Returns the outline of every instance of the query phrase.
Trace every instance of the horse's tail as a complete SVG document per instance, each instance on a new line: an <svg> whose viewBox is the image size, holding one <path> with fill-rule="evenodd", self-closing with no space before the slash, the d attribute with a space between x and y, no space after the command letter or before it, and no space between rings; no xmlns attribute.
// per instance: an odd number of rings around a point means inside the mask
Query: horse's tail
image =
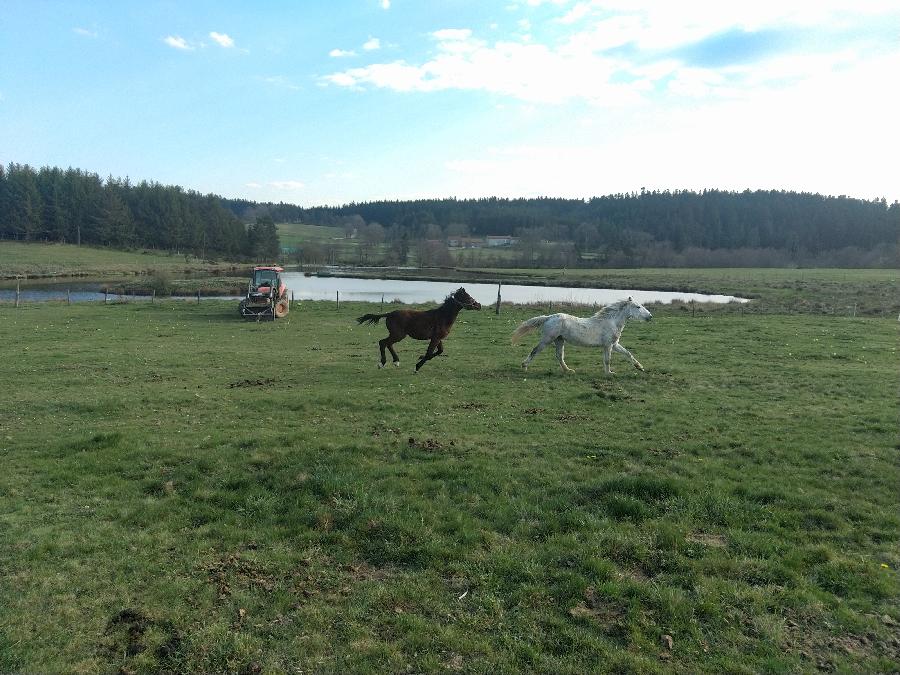
<svg viewBox="0 0 900 675"><path fill-rule="evenodd" d="M357 318L358 324L370 323L371 324L377 324L379 320L388 314L367 314Z"/></svg>
<svg viewBox="0 0 900 675"><path fill-rule="evenodd" d="M513 343L516 343L521 337L542 325L550 318L550 315L542 315L531 318L525 321L519 325L512 335L511 339Z"/></svg>

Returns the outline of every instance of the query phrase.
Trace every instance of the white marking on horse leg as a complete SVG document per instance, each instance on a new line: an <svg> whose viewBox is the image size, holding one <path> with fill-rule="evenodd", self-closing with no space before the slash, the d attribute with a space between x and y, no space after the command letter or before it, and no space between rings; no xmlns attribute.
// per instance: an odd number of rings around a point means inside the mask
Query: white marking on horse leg
<svg viewBox="0 0 900 675"><path fill-rule="evenodd" d="M396 361L394 361L393 364L396 367L400 367L400 361L398 360Z"/></svg>
<svg viewBox="0 0 900 675"><path fill-rule="evenodd" d="M379 362L378 367L378 369L383 369L385 367L385 363L383 363Z"/></svg>

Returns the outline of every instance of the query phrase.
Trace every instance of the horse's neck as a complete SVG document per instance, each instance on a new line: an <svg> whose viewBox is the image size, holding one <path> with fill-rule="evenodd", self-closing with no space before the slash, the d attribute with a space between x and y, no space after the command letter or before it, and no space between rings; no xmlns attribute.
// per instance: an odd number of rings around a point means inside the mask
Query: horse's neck
<svg viewBox="0 0 900 675"><path fill-rule="evenodd" d="M439 312L446 317L448 321L451 325L455 321L462 308L461 304L452 300L448 300L439 308Z"/></svg>
<svg viewBox="0 0 900 675"><path fill-rule="evenodd" d="M623 307L614 313L605 315L606 316L595 315L596 320L601 323L606 322L612 324L616 333L621 332L628 318L628 313L627 308Z"/></svg>

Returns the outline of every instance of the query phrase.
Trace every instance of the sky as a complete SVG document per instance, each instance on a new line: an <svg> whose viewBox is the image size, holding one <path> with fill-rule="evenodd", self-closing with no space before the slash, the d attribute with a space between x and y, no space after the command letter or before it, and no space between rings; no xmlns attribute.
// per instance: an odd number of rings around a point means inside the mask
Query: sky
<svg viewBox="0 0 900 675"><path fill-rule="evenodd" d="M760 0L739 3L656 0L260 0L241 2L225 0L0 0L0 162L78 168L106 176L155 181L222 196L312 206L389 199L553 196L578 198L646 190L775 189L900 201L900 1Z"/></svg>

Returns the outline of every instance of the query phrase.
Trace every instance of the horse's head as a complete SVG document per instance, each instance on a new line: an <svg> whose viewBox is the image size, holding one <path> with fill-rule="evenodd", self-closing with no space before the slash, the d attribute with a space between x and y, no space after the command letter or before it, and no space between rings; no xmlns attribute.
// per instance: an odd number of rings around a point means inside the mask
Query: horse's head
<svg viewBox="0 0 900 675"><path fill-rule="evenodd" d="M469 310L481 310L481 304L471 297L463 287L461 287L449 296L463 308Z"/></svg>
<svg viewBox="0 0 900 675"><path fill-rule="evenodd" d="M652 315L644 306L637 302L630 296L627 301L628 314L628 318L634 318L648 321L652 319Z"/></svg>

